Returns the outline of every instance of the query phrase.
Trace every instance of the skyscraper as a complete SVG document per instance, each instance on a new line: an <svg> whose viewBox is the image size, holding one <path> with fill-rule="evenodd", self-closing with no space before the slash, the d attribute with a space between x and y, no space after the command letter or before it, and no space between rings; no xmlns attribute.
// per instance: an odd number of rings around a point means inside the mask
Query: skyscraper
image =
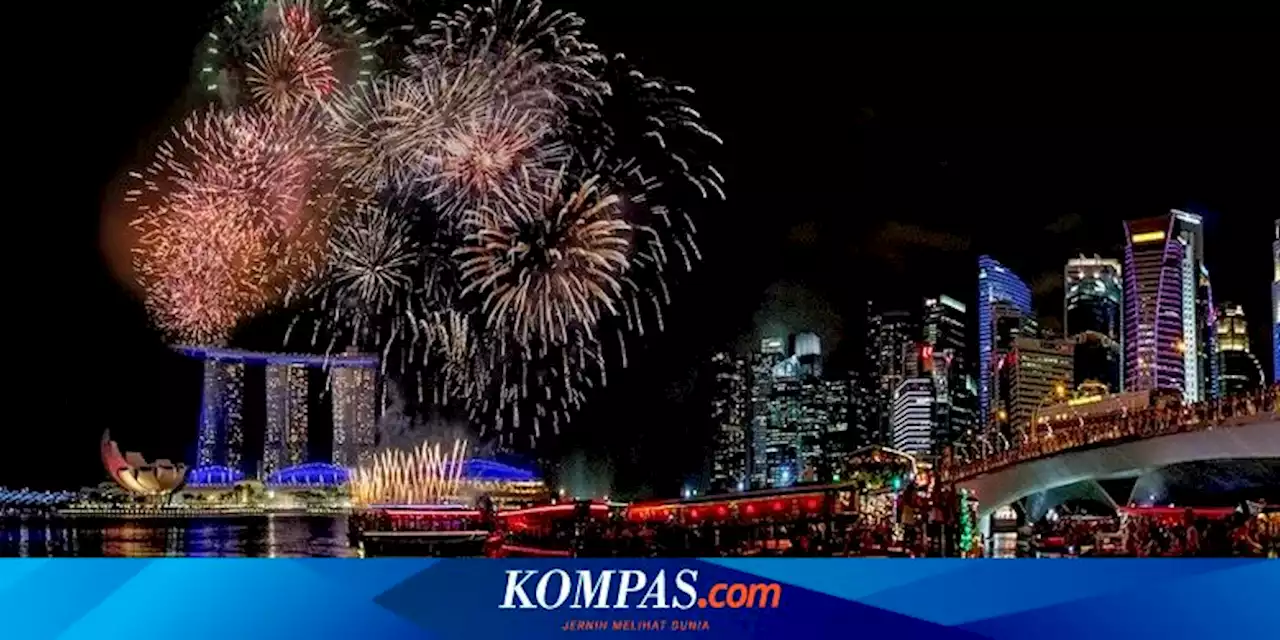
<svg viewBox="0 0 1280 640"><path fill-rule="evenodd" d="M1221 383L1219 367L1216 324L1219 315L1212 291L1209 272L1205 265L1201 264L1196 306L1198 331L1202 339L1199 349L1200 386L1202 399L1212 399L1221 397Z"/></svg>
<svg viewBox="0 0 1280 640"><path fill-rule="evenodd" d="M721 492L745 489L748 482L750 465L749 454L748 430L750 390L750 378L746 360L729 352L718 352L711 359L714 386L712 398L711 416L716 436L712 455L711 488L712 492Z"/></svg>
<svg viewBox="0 0 1280 640"><path fill-rule="evenodd" d="M894 393L897 388L907 377L907 371L910 361L907 356L913 353L916 348L918 329L909 311L886 311L876 315L872 323L876 332L873 337L874 345L876 409L878 417L878 432L875 438L875 444L888 443L891 437L890 426Z"/></svg>
<svg viewBox="0 0 1280 640"><path fill-rule="evenodd" d="M822 436L822 452L824 463L820 470L819 480L826 481L838 480L830 474L843 467L849 453L856 449L861 444L854 441L856 434L852 432L854 415L853 394L855 383L853 379L839 379L821 380L815 405L821 408L822 415L816 418L825 427Z"/></svg>
<svg viewBox="0 0 1280 640"><path fill-rule="evenodd" d="M1068 260L1064 272L1065 294L1064 307L1065 311L1064 334L1076 343L1073 387L1090 381L1105 384L1111 393L1119 393L1123 388L1123 325L1123 271L1119 260L1082 257Z"/></svg>
<svg viewBox="0 0 1280 640"><path fill-rule="evenodd" d="M1028 430L1036 413L1041 409L1065 401L1073 378L1073 353L1074 343L1068 340L1019 337L1014 340L1013 347L1000 367L999 375L1002 406L1008 417L1008 427L1012 433L1020 433Z"/></svg>
<svg viewBox="0 0 1280 640"><path fill-rule="evenodd" d="M823 356L820 337L810 331L795 336L794 342L793 357L800 368L802 375L819 378L823 377Z"/></svg>
<svg viewBox="0 0 1280 640"><path fill-rule="evenodd" d="M245 365L241 362L220 360L209 356L203 363L204 373L200 426L197 441L197 467L224 466L241 471L244 437L243 428L244 378Z"/></svg>
<svg viewBox="0 0 1280 640"><path fill-rule="evenodd" d="M332 460L334 464L354 467L365 463L372 454L376 443L376 406L377 400L376 369L361 367L338 367L331 370L333 426Z"/></svg>
<svg viewBox="0 0 1280 640"><path fill-rule="evenodd" d="M773 377L764 420L763 458L764 462L764 487L789 487L799 480L799 452L801 419L804 407L804 380L790 375L791 370L775 369L775 373L782 373Z"/></svg>
<svg viewBox="0 0 1280 640"><path fill-rule="evenodd" d="M1218 366L1221 375L1222 395L1233 395L1257 389L1265 385L1265 378L1261 364L1251 352L1245 314L1241 306L1228 303L1219 306L1216 326L1217 338L1216 343Z"/></svg>
<svg viewBox="0 0 1280 640"><path fill-rule="evenodd" d="M1126 244L1124 276L1125 386L1128 391L1171 390L1181 392L1187 401L1194 402L1203 398L1212 377L1206 367L1207 322L1211 320L1207 269L1203 269L1203 233L1199 216L1175 210L1168 215L1125 222Z"/></svg>
<svg viewBox="0 0 1280 640"><path fill-rule="evenodd" d="M970 392L967 378L969 374L966 353L966 321L967 307L962 303L946 295L924 300L923 335L925 348L921 354L922 372L932 379L935 396L935 432L932 437L935 447L947 446L959 438L971 435L975 427L976 400Z"/></svg>
<svg viewBox="0 0 1280 640"><path fill-rule="evenodd" d="M992 414L994 390L992 373L994 364L1001 358L1001 336L1011 338L1020 333L1023 326L1031 318L1032 302L1030 289L1019 277L989 256L979 256L978 295L978 359L979 421L989 422Z"/></svg>
<svg viewBox="0 0 1280 640"><path fill-rule="evenodd" d="M279 470L307 462L309 417L308 410L309 392L307 367L301 365L267 363L265 370L266 398L266 423L261 474L265 477Z"/></svg>
<svg viewBox="0 0 1280 640"><path fill-rule="evenodd" d="M769 399L773 394L773 370L787 355L787 341L781 338L765 338L760 340L760 348L751 357L751 428L749 433L751 445L751 463L749 471L751 478L751 486L757 488L769 486L768 479L769 462L767 453L769 436Z"/></svg>
<svg viewBox="0 0 1280 640"><path fill-rule="evenodd" d="M903 381L894 391L892 403L891 426L893 448L909 453L928 456L934 448L932 437L934 430L934 392L932 380L928 378L910 378Z"/></svg>
<svg viewBox="0 0 1280 640"><path fill-rule="evenodd" d="M1272 292L1273 312L1272 316L1273 336L1273 382L1280 383L1280 220L1275 220L1275 233L1273 243L1273 275Z"/></svg>

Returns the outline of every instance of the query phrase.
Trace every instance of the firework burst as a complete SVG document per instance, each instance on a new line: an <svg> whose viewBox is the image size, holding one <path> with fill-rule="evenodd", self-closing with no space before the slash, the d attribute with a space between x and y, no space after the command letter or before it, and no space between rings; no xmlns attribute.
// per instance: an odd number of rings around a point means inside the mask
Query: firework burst
<svg viewBox="0 0 1280 640"><path fill-rule="evenodd" d="M203 92L219 97L226 106L242 106L247 100L279 106L282 101L293 104L299 101L311 103L330 94L335 88L365 83L372 79L377 60L372 51L377 44L346 0L233 0L228 2L201 46L198 74Z"/></svg>
<svg viewBox="0 0 1280 640"><path fill-rule="evenodd" d="M319 30L285 29L270 35L248 63L246 80L251 94L256 103L277 112L301 110L330 94L337 82L331 62L333 51L320 38Z"/></svg>
<svg viewBox="0 0 1280 640"><path fill-rule="evenodd" d="M350 487L354 501L364 505L420 505L445 503L457 500L468 449L467 442L458 440L448 449L439 444L425 442L412 450L388 449L378 454L368 463L359 467L351 474Z"/></svg>
<svg viewBox="0 0 1280 640"><path fill-rule="evenodd" d="M400 325L406 316L403 305L414 289L421 263L421 253L412 236L412 229L405 217L393 210L371 204L361 204L355 211L344 216L332 229L328 249L328 273L321 281L327 296L325 304L333 321L350 332L356 344L379 344L388 336L402 334L404 330Z"/></svg>
<svg viewBox="0 0 1280 640"><path fill-rule="evenodd" d="M324 217L316 215L316 208L330 198L316 196L313 163L318 146L305 130L295 130L266 115L246 111L230 113L208 110L191 115L160 147L155 161L142 173L134 175L140 184L125 197L139 208L133 225L140 235L133 265L146 293L148 305L157 323L175 338L202 343L220 343L246 317L264 309L316 275Z"/></svg>
<svg viewBox="0 0 1280 640"><path fill-rule="evenodd" d="M562 174L547 184L540 195L529 202L518 202L499 213L489 212L472 217L476 230L468 237L468 245L457 250L464 285L463 295L474 292L482 296L487 329L513 337L522 345L560 345L569 342L573 333L591 335L603 315L616 313L623 288L620 280L629 267L632 227L618 216L618 197L601 191L593 178L566 194Z"/></svg>
<svg viewBox="0 0 1280 640"><path fill-rule="evenodd" d="M575 14L562 11L544 11L541 0L490 0L487 4L465 6L451 14L436 16L425 35L416 42L420 52L408 58L412 65L423 59L482 61L490 65L494 74L525 107L565 104L577 108L591 108L608 89L595 70L606 60L596 46L582 39L583 20Z"/></svg>

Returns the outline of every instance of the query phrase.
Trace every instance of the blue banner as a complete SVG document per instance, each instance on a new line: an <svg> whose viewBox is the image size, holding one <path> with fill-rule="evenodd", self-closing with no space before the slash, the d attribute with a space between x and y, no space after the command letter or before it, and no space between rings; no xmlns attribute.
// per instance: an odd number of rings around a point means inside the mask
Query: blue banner
<svg viewBox="0 0 1280 640"><path fill-rule="evenodd" d="M827 637L941 638L997 640L1111 638L1159 640L1272 637L1280 563L1264 560L1068 560L1048 561L856 559L484 560L378 559L369 560L19 559L0 561L0 637L92 639L169 635L185 640L430 638L444 640L498 637L548 638L587 633L694 633L703 638L779 638L786 634L835 633Z"/></svg>

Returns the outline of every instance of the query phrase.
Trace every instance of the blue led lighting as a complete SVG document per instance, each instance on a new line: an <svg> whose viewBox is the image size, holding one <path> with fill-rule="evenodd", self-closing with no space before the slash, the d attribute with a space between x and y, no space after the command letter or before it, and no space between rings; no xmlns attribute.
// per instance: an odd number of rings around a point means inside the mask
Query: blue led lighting
<svg viewBox="0 0 1280 640"><path fill-rule="evenodd" d="M173 349L187 356L204 360L239 362L253 364L297 365L321 368L376 368L380 365L377 355L363 354L342 354L322 355L254 352L242 350L184 345L176 345Z"/></svg>
<svg viewBox="0 0 1280 640"><path fill-rule="evenodd" d="M269 475L266 481L267 486L286 487L337 487L347 483L349 476L348 470L339 466L322 462L312 462L286 468Z"/></svg>
<svg viewBox="0 0 1280 640"><path fill-rule="evenodd" d="M979 349L978 359L979 371L979 421L984 424L989 418L992 391L990 380L994 347L993 318L995 305L1002 302L1011 305L1026 316L1031 314L1032 298L1030 288L1017 275L989 256L979 256L979 284L978 301Z"/></svg>
<svg viewBox="0 0 1280 640"><path fill-rule="evenodd" d="M242 471L219 465L199 467L189 471L186 481L187 486L224 486L236 484L246 479Z"/></svg>
<svg viewBox="0 0 1280 640"><path fill-rule="evenodd" d="M538 480L537 474L531 471L489 460L479 459L469 459L464 463L462 475L466 480L475 481L524 482Z"/></svg>
<svg viewBox="0 0 1280 640"><path fill-rule="evenodd" d="M349 470L330 463L312 462L283 469L268 476L265 484L276 487L336 487L346 484L349 479ZM528 482L538 480L538 475L531 471L489 460L479 459L470 459L463 463L462 477L465 481L478 482Z"/></svg>
<svg viewBox="0 0 1280 640"><path fill-rule="evenodd" d="M0 486L0 506L51 506L70 502L76 498L76 493L68 491L34 491L29 489L9 490Z"/></svg>

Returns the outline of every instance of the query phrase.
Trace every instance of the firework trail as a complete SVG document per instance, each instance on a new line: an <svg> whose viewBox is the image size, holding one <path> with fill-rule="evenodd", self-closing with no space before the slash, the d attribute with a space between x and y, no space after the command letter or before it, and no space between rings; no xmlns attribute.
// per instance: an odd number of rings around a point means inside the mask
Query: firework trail
<svg viewBox="0 0 1280 640"><path fill-rule="evenodd" d="M353 499L361 505L421 505L446 503L457 499L469 445L464 441L456 440L449 449L438 443L425 442L412 450L388 449L378 454L367 464L353 470L350 483Z"/></svg>

